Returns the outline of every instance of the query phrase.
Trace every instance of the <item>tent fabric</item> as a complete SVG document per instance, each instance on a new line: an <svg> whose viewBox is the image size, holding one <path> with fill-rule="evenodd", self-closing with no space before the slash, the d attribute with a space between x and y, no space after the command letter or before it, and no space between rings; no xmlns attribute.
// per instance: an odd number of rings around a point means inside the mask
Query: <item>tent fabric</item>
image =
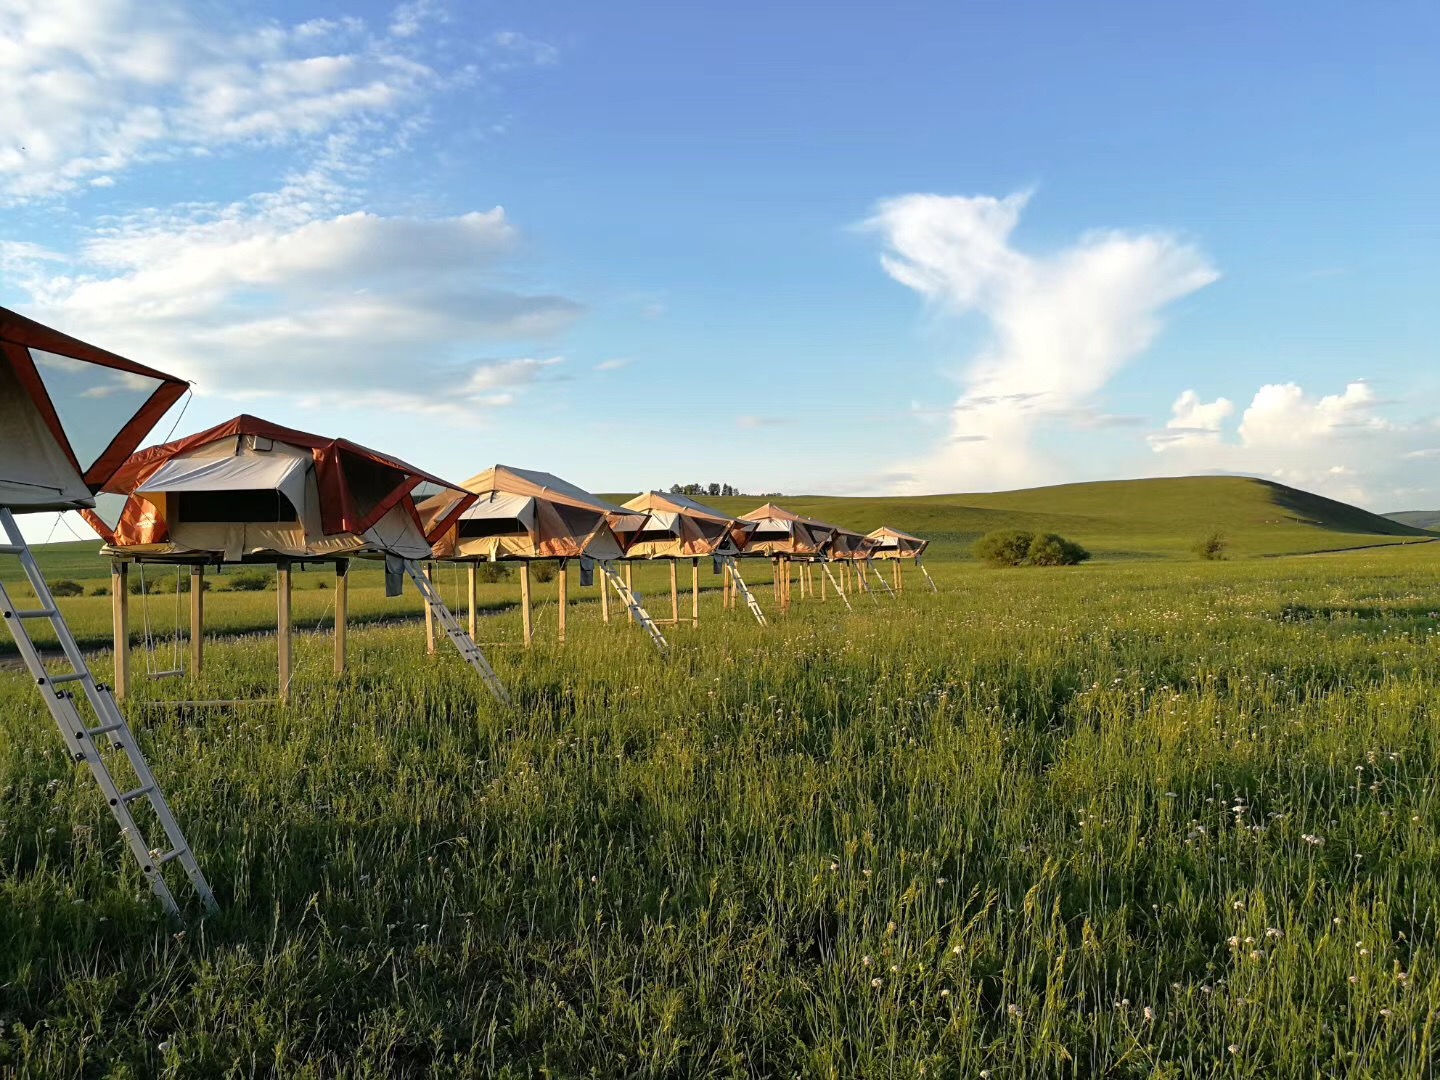
<svg viewBox="0 0 1440 1080"><path fill-rule="evenodd" d="M330 439L276 425L252 416L241 416L201 433L142 451L129 458L105 489L129 496L113 527L91 510L83 513L106 541L106 553L144 558L204 558L232 562L258 557L341 557L385 554L415 559L428 557L431 543L422 525L413 494L423 484L437 485L452 496L455 515L465 510L471 497L461 489L396 459L345 440Z"/></svg>
<svg viewBox="0 0 1440 1080"><path fill-rule="evenodd" d="M866 560L871 558L877 543L867 536L842 528L837 528L832 535L826 549L827 554L831 559L846 560Z"/></svg>
<svg viewBox="0 0 1440 1080"><path fill-rule="evenodd" d="M93 505L93 497L169 408L188 390L187 382L101 349L0 307L0 504L18 511L77 509Z"/></svg>
<svg viewBox="0 0 1440 1080"><path fill-rule="evenodd" d="M887 526L883 526L868 534L869 538L877 543L872 556L877 559L895 559L912 558L918 560L922 557L930 541Z"/></svg>
<svg viewBox="0 0 1440 1080"><path fill-rule="evenodd" d="M839 528L814 519L805 518L768 502L743 516L744 520L754 523L755 527L742 554L749 556L785 556L793 558L825 558L830 540Z"/></svg>
<svg viewBox="0 0 1440 1080"><path fill-rule="evenodd" d="M454 495L447 493L422 501L418 508L436 558L466 561L535 560L587 556L604 562L622 557L633 536L644 526L645 516L605 501L551 474L498 464L461 484L470 502L457 512Z"/></svg>
<svg viewBox="0 0 1440 1080"><path fill-rule="evenodd" d="M646 515L645 523L625 552L627 558L667 559L741 554L755 528L752 522L731 517L682 495L651 491L625 503L625 508Z"/></svg>

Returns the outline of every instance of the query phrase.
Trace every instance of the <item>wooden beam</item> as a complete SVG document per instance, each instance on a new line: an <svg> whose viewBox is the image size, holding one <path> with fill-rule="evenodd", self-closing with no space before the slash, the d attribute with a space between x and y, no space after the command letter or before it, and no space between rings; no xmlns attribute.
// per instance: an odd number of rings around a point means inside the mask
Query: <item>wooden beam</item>
<svg viewBox="0 0 1440 1080"><path fill-rule="evenodd" d="M700 560L692 557L692 628L698 628L700 604Z"/></svg>
<svg viewBox="0 0 1440 1080"><path fill-rule="evenodd" d="M897 593L903 592L903 576L901 566L901 562L898 558L893 561L893 572L894 588Z"/></svg>
<svg viewBox="0 0 1440 1080"><path fill-rule="evenodd" d="M111 583L114 660L113 693L117 700L125 699L129 691L130 679L129 615L128 563L116 560L112 564L112 576Z"/></svg>
<svg viewBox="0 0 1440 1080"><path fill-rule="evenodd" d="M434 617L429 604L424 603L424 614L426 637L426 647L427 655L434 655L436 651L435 628ZM423 568L424 577L434 585L434 562L426 562Z"/></svg>
<svg viewBox="0 0 1440 1080"><path fill-rule="evenodd" d="M521 597L523 640L526 647L531 645L533 638L533 619L531 589L531 580L529 560L521 560Z"/></svg>
<svg viewBox="0 0 1440 1080"><path fill-rule="evenodd" d="M334 673L339 676L346 670L348 619L348 560L337 560L335 564L335 618L334 641Z"/></svg>
<svg viewBox="0 0 1440 1080"><path fill-rule="evenodd" d="M476 640L478 629L478 562L470 561L467 566L468 631L472 641Z"/></svg>
<svg viewBox="0 0 1440 1080"><path fill-rule="evenodd" d="M558 575L558 627L557 634L559 643L564 645L566 638L568 603L568 560L562 559L559 564Z"/></svg>
<svg viewBox="0 0 1440 1080"><path fill-rule="evenodd" d="M204 568L202 564L195 564L190 567L190 645L191 677L198 677L203 670L204 620Z"/></svg>
<svg viewBox="0 0 1440 1080"><path fill-rule="evenodd" d="M279 677L279 699L284 703L288 703L291 697L290 686L292 675L292 590L291 569L289 561L277 562L277 645Z"/></svg>
<svg viewBox="0 0 1440 1080"><path fill-rule="evenodd" d="M678 624L679 620L678 593L678 559L671 558L669 562L669 570L672 606L671 620L673 624Z"/></svg>

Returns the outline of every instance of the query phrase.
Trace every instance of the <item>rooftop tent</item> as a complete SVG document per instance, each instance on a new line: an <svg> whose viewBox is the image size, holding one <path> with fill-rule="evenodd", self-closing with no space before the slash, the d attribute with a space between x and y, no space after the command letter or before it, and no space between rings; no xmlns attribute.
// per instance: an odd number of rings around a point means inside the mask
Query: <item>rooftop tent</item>
<svg viewBox="0 0 1440 1080"><path fill-rule="evenodd" d="M93 495L105 484L165 412L188 390L186 382L87 344L0 307L0 504L19 512L76 509L93 505Z"/></svg>
<svg viewBox="0 0 1440 1080"><path fill-rule="evenodd" d="M802 517L768 502L744 516L744 520L755 523L755 527L743 553L748 556L785 556L805 558L821 557L837 527L812 519Z"/></svg>
<svg viewBox="0 0 1440 1080"><path fill-rule="evenodd" d="M448 493L428 499L420 506L421 520L443 524L426 530L433 539L435 558L484 561L562 559L586 556L603 561L622 558L631 540L644 526L647 516L605 501L549 473L497 465L463 483L470 502L457 508L455 495Z"/></svg>
<svg viewBox="0 0 1440 1080"><path fill-rule="evenodd" d="M704 556L735 556L743 550L755 528L755 523L731 517L682 495L653 491L626 502L625 509L647 515L643 528L635 535L626 552L627 558L690 558Z"/></svg>
<svg viewBox="0 0 1440 1080"><path fill-rule="evenodd" d="M876 546L875 542L870 537L842 528L836 528L826 548L826 554L832 559L855 560L864 560L870 558Z"/></svg>
<svg viewBox="0 0 1440 1080"><path fill-rule="evenodd" d="M433 490L454 500L450 518L431 523L438 532L463 509L468 497L461 489L404 462L346 440L326 438L243 415L205 431L133 454L103 488L127 497L117 521L105 521L97 512L87 511L85 517L106 540L108 554L155 559L204 557L209 561L237 562L281 558L331 558L387 554L421 560L430 554L430 542L416 507L416 497Z"/></svg>
<svg viewBox="0 0 1440 1080"><path fill-rule="evenodd" d="M872 558L883 559L921 558L931 541L888 527L884 526L869 533L868 537L877 542Z"/></svg>

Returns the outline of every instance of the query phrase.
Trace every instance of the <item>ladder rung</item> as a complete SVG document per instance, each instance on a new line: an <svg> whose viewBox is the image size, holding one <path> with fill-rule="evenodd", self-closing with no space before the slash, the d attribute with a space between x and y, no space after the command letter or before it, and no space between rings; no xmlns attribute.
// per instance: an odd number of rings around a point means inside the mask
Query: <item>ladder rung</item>
<svg viewBox="0 0 1440 1080"><path fill-rule="evenodd" d="M158 866L163 866L185 854L187 849L183 848L175 848L160 857L155 864Z"/></svg>
<svg viewBox="0 0 1440 1080"><path fill-rule="evenodd" d="M15 616L21 619L44 618L56 618L59 614L58 610L54 608L42 608L36 609L18 610L14 612Z"/></svg>
<svg viewBox="0 0 1440 1080"><path fill-rule="evenodd" d="M88 672L82 671L76 671L76 672L47 676L47 680L51 686L82 680L87 677Z"/></svg>
<svg viewBox="0 0 1440 1080"><path fill-rule="evenodd" d="M14 545L0 545L0 554L9 555L17 555L22 554L25 550L24 546Z"/></svg>
<svg viewBox="0 0 1440 1080"><path fill-rule="evenodd" d="M151 793L155 790L155 785L151 784L135 789L120 796L120 802L126 804Z"/></svg>
<svg viewBox="0 0 1440 1080"><path fill-rule="evenodd" d="M97 736L107 734L122 729L126 726L123 721L119 721L86 730L86 734L92 738Z"/></svg>

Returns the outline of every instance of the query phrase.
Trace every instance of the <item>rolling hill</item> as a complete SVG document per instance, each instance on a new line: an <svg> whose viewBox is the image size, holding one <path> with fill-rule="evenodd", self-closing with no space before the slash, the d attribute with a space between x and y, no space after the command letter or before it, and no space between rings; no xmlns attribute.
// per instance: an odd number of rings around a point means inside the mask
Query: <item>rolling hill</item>
<svg viewBox="0 0 1440 1080"><path fill-rule="evenodd" d="M1389 513L1381 515L1390 520L1414 527L1432 531L1440 529L1440 511L1403 511Z"/></svg>

